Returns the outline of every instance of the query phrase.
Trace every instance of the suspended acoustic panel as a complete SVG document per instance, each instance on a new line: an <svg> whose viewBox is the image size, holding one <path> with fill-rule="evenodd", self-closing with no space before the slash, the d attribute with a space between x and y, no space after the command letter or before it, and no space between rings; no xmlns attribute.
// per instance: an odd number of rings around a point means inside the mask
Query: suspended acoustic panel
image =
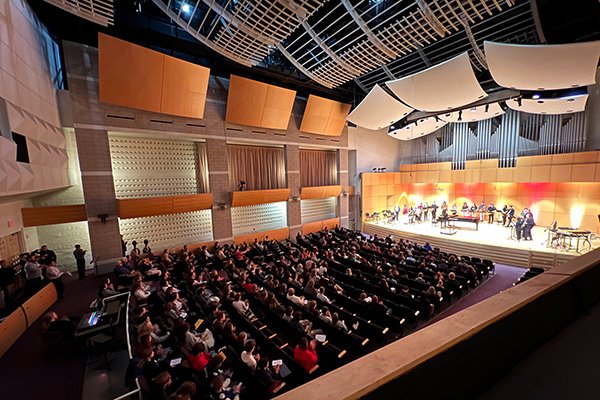
<svg viewBox="0 0 600 400"><path fill-rule="evenodd" d="M313 95L309 95L308 101L305 110L301 124L300 131L303 132L329 136L340 136L346 121L351 105Z"/></svg>
<svg viewBox="0 0 600 400"><path fill-rule="evenodd" d="M106 26L114 24L114 13L113 0L45 0L46 2L64 10L70 13L100 25Z"/></svg>
<svg viewBox="0 0 600 400"><path fill-rule="evenodd" d="M100 101L111 104L154 112L192 118L203 118L209 79L210 69L168 56L158 52L104 34L98 33L99 51L99 77Z"/></svg>
<svg viewBox="0 0 600 400"><path fill-rule="evenodd" d="M517 99L508 100L506 103L511 109L527 113L536 114L564 114L584 111L588 97L588 94L580 95L553 99L521 99L521 106Z"/></svg>
<svg viewBox="0 0 600 400"><path fill-rule="evenodd" d="M499 103L492 103L490 104L467 108L463 110L439 115L437 116L445 122L469 122L480 121L504 114L504 112Z"/></svg>
<svg viewBox="0 0 600 400"><path fill-rule="evenodd" d="M363 100L350 114L347 118L347 120L357 125L368 129L377 130L387 127L396 121L400 120L414 110L398 101L391 96L383 89L379 85L375 85L369 93Z"/></svg>
<svg viewBox="0 0 600 400"><path fill-rule="evenodd" d="M296 93L295 91L237 76L231 74L227 101L226 122L234 124L273 129L286 130L290 119Z"/></svg>
<svg viewBox="0 0 600 400"><path fill-rule="evenodd" d="M397 80L386 82L386 84L403 102L417 110L435 112L458 108L470 104L487 96L481 87L476 78L469 59L468 53L465 52L458 56L422 71Z"/></svg>
<svg viewBox="0 0 600 400"><path fill-rule="evenodd" d="M435 117L430 117L428 118L424 118L412 123L407 125L402 128L390 131L388 135L396 139L401 140L411 140L431 133L441 128L448 123L442 120Z"/></svg>
<svg viewBox="0 0 600 400"><path fill-rule="evenodd" d="M594 84L597 66L600 55L600 41L557 45L520 45L488 42L487 40L484 44L488 67L493 78L499 85L509 88L525 90L551 90L572 88Z"/></svg>

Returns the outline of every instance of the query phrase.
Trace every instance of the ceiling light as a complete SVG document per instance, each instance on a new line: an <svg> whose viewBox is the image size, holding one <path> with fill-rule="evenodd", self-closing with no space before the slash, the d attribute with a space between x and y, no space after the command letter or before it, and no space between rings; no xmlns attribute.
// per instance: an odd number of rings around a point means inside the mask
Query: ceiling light
<svg viewBox="0 0 600 400"><path fill-rule="evenodd" d="M469 110L472 112L477 112L477 108L475 107L474 107Z"/></svg>
<svg viewBox="0 0 600 400"><path fill-rule="evenodd" d="M541 95L539 93L535 93L532 97L532 99L538 100L537 99L541 98Z"/></svg>
<svg viewBox="0 0 600 400"><path fill-rule="evenodd" d="M191 10L191 8L189 4L183 3L181 7L182 12L187 13L189 13Z"/></svg>

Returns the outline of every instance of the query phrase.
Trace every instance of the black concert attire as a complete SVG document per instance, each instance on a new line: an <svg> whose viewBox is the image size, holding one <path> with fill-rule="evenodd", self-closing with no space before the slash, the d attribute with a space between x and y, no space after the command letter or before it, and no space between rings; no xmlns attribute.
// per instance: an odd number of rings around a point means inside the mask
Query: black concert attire
<svg viewBox="0 0 600 400"><path fill-rule="evenodd" d="M533 240L532 238L531 231L533 227L535 224L532 214L528 214L525 219L523 227L522 236L525 240Z"/></svg>
<svg viewBox="0 0 600 400"><path fill-rule="evenodd" d="M434 221L436 220L437 210L438 206L435 203L430 206L431 209L432 221Z"/></svg>
<svg viewBox="0 0 600 400"><path fill-rule="evenodd" d="M80 280L85 278L85 253L86 253L83 249L79 248L74 251L73 254L76 260L77 265L77 269L79 277Z"/></svg>
<svg viewBox="0 0 600 400"><path fill-rule="evenodd" d="M515 230L517 238L517 240L519 240L521 239L524 222L524 221L522 217L518 217L515 226Z"/></svg>
<svg viewBox="0 0 600 400"><path fill-rule="evenodd" d="M496 209L494 205L490 205L487 209L488 213L488 222L489 224L493 224L494 220L494 217Z"/></svg>

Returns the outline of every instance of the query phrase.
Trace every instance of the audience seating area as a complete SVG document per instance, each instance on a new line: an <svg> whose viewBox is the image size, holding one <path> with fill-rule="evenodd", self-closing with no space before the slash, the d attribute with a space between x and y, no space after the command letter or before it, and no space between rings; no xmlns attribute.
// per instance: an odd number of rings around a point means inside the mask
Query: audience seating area
<svg viewBox="0 0 600 400"><path fill-rule="evenodd" d="M295 242L276 240L228 245L215 244L213 250L203 246L195 253L183 251L159 256L133 254L115 268L115 279L119 285L131 288L127 319L128 343L131 358L126 380L131 389L139 388L141 398L157 398L250 399L270 398L334 369L395 340L413 330L476 287L494 271L493 261L458 256L402 239L370 237L341 227L297 237Z"/></svg>
<svg viewBox="0 0 600 400"><path fill-rule="evenodd" d="M545 272L545 268L535 267L530 267L513 285L513 286L519 284L528 280L536 276Z"/></svg>

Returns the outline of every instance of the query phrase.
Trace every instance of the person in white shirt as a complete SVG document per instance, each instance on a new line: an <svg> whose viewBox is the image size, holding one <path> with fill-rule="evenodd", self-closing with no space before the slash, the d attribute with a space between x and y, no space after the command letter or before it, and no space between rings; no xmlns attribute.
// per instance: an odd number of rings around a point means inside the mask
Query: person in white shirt
<svg viewBox="0 0 600 400"><path fill-rule="evenodd" d="M302 306L304 305L304 301L303 297L296 296L295 294L295 290L292 288L291 287L288 291L287 298L291 301L300 306Z"/></svg>
<svg viewBox="0 0 600 400"><path fill-rule="evenodd" d="M241 354L241 360L253 371L255 371L257 366L257 361L260 360L260 356L258 353L254 354L254 351L256 347L256 343L253 339L249 339L244 345L244 350Z"/></svg>
<svg viewBox="0 0 600 400"><path fill-rule="evenodd" d="M249 306L248 300L242 300L241 295L242 294L238 293L234 296L234 301L232 304L235 309L242 315L249 319L250 319L254 317L254 315L250 309Z"/></svg>
<svg viewBox="0 0 600 400"><path fill-rule="evenodd" d="M326 303L331 303L331 300L325 295L325 291L323 287L320 287L318 291L317 298L318 299Z"/></svg>
<svg viewBox="0 0 600 400"><path fill-rule="evenodd" d="M62 299L64 294L65 286L62 280L62 276L64 273L56 266L56 262L52 261L46 268L46 276L55 286L57 293L58 299Z"/></svg>

